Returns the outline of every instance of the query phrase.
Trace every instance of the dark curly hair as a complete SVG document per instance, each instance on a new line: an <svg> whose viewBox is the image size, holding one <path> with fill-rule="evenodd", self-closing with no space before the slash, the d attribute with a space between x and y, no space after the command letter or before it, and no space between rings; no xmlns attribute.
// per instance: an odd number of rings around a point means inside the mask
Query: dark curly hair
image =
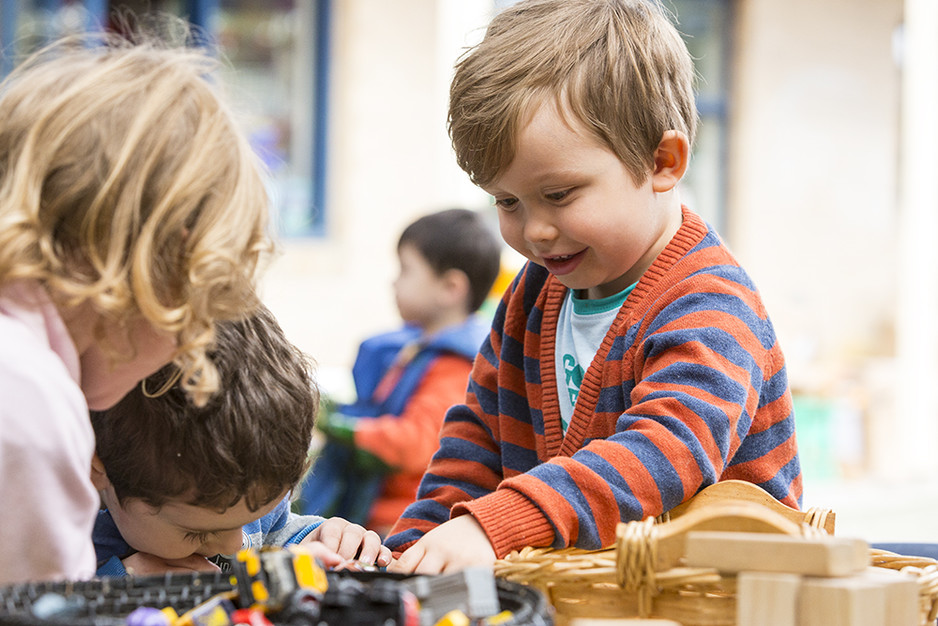
<svg viewBox="0 0 938 626"><path fill-rule="evenodd" d="M193 405L177 382L178 370L170 364L148 378L111 409L90 413L96 437L97 453L119 500L137 498L156 508L176 498L196 506L225 510L243 498L251 510L259 509L299 482L309 465L308 454L319 398L310 359L287 340L271 312L263 307L252 317L243 321L217 323L216 340L208 355L219 372L220 389L203 408ZM167 392L155 396L151 393L170 385Z"/></svg>

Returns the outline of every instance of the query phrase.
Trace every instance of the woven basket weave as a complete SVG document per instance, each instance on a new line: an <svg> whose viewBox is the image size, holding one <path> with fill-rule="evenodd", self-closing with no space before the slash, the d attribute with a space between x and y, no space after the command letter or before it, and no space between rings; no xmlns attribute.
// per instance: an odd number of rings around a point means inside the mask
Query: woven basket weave
<svg viewBox="0 0 938 626"><path fill-rule="evenodd" d="M755 486L723 485L719 482L664 518L618 524L616 545L602 550L527 548L510 554L495 563L495 576L534 586L543 592L553 606L556 626L565 626L577 618L652 618L673 620L685 626L736 626L736 577L713 569L681 567L675 556L682 548L679 536L689 528L715 530L750 530L808 536L833 532L834 514L825 510L795 511L779 504ZM919 581L921 625L934 624L938 610L938 564L932 559L903 556L871 549L871 565L914 573Z"/></svg>

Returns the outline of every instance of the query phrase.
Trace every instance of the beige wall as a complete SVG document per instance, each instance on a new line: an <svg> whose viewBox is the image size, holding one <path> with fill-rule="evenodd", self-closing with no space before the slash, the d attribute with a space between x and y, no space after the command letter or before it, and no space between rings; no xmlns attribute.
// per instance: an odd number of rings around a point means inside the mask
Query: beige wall
<svg viewBox="0 0 938 626"><path fill-rule="evenodd" d="M292 340L317 360L325 378L350 366L359 340L372 333L390 328L399 323L390 286L396 271L395 244L400 231L412 219L425 212L457 204L473 208L487 202L454 163L445 129L447 94L452 65L461 48L469 43L473 24L485 25L489 3L464 0L344 0L334 3L334 33L327 197L327 238L283 241L281 256L273 263L264 280L264 297Z"/></svg>
<svg viewBox="0 0 938 626"><path fill-rule="evenodd" d="M740 258L759 282L791 356L824 362L841 359L845 354L890 348L887 327L891 324L895 263L894 241L897 205L897 137L900 76L891 49L893 32L901 19L902 0L878 0L874 2L793 0L782 4L771 0L749 0L740 4L730 158L730 239ZM799 384L809 388L824 383L793 373Z"/></svg>
<svg viewBox="0 0 938 626"><path fill-rule="evenodd" d="M892 419L898 212L899 115L901 76L892 45L903 11L903 1L805 0L747 0L740 2L730 154L729 241L762 290L789 360L789 371L796 390L831 399L859 412L857 426L867 441L866 462L881 465L886 455L877 453L876 426Z"/></svg>

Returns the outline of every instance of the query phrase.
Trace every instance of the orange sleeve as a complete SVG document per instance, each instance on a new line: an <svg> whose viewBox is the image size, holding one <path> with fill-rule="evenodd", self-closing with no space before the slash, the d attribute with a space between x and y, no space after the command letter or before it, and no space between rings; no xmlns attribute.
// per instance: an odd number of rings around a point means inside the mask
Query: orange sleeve
<svg viewBox="0 0 938 626"><path fill-rule="evenodd" d="M439 446L439 432L446 412L450 406L465 402L469 374L473 365L463 357L446 354L434 360L400 416L386 415L359 421L355 430L355 446L373 454L390 466L408 472L422 473Z"/></svg>

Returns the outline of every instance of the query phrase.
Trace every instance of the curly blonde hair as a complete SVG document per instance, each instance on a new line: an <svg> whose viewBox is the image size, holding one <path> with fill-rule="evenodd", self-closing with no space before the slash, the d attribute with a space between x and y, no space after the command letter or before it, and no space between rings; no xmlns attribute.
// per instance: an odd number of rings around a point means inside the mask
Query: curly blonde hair
<svg viewBox="0 0 938 626"><path fill-rule="evenodd" d="M25 59L0 85L0 287L21 279L39 281L61 309L89 302L100 315L99 339L107 326L127 330L138 317L177 337L178 346L173 360L182 371L182 383L196 404L203 405L218 386L217 373L205 354L213 339L215 320L241 319L257 308L256 273L274 245L267 232L269 199L259 163L218 92L213 74L221 65L206 51L167 46L153 39L134 41L111 35L63 39ZM135 356L113 353L115 362Z"/></svg>
<svg viewBox="0 0 938 626"><path fill-rule="evenodd" d="M553 98L562 114L570 115L618 156L638 184L644 181L654 161L654 153L666 130L681 130L693 144L697 121L694 93L694 72L689 50L657 0L523 0L503 10L492 20L482 41L459 59L451 86L448 127L459 165L481 187L493 181L513 160L517 135L540 105Z"/></svg>

